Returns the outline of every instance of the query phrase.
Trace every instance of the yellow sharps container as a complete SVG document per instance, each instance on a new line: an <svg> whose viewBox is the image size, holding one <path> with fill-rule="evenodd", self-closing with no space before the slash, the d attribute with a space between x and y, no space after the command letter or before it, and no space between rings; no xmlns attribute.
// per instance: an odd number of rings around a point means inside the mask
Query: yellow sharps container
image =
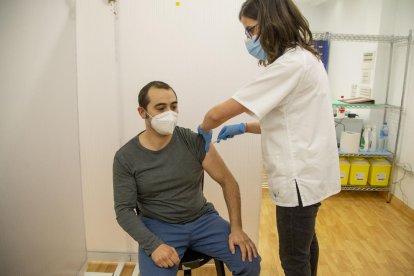
<svg viewBox="0 0 414 276"><path fill-rule="evenodd" d="M370 164L369 163L365 158L359 157L354 157L350 158L350 171L349 184L352 185L366 185L367 183L368 176Z"/></svg>
<svg viewBox="0 0 414 276"><path fill-rule="evenodd" d="M368 178L368 183L373 186L386 186L388 185L391 168L391 165L389 161L384 158L372 158L370 161L370 168Z"/></svg>
<svg viewBox="0 0 414 276"><path fill-rule="evenodd" d="M350 164L347 158L345 157L340 157L339 160L340 167L340 171L341 185L344 186L348 184L349 174L350 168Z"/></svg>

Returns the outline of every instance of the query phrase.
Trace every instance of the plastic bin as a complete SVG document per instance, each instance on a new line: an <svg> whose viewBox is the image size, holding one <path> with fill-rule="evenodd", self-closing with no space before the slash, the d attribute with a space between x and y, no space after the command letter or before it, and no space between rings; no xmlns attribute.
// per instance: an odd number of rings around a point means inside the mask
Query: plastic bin
<svg viewBox="0 0 414 276"><path fill-rule="evenodd" d="M384 158L373 158L371 159L370 160L370 168L368 178L368 183L373 186L387 186L389 182L389 180L391 169L391 165L389 161Z"/></svg>
<svg viewBox="0 0 414 276"><path fill-rule="evenodd" d="M343 157L340 157L339 160L340 167L340 171L341 185L344 186L348 184L350 167L350 164L347 158Z"/></svg>
<svg viewBox="0 0 414 276"><path fill-rule="evenodd" d="M370 165L368 161L364 158L358 157L352 157L354 158L350 158L350 171L349 184L352 185L366 185L367 183Z"/></svg>

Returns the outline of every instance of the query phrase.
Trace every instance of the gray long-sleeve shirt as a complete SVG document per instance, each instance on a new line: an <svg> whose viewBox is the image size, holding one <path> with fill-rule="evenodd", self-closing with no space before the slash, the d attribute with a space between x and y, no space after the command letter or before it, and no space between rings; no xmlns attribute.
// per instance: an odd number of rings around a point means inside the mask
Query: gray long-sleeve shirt
<svg viewBox="0 0 414 276"><path fill-rule="evenodd" d="M149 150L141 145L137 136L133 138L115 153L113 168L114 204L117 221L126 232L139 243L140 247L149 255L163 242L147 228L141 220L141 216L155 219L169 223L184 223L192 221L214 208L212 204L207 202L203 194L202 187L204 171L202 167L202 162L205 156L203 138L190 130L176 126L171 141L167 146L158 151ZM138 206L139 216L134 212Z"/></svg>

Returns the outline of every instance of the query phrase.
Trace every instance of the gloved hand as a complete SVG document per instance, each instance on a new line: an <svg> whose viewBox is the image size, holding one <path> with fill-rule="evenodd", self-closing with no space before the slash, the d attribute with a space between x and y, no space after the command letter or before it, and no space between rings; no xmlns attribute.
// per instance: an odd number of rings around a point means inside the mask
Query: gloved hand
<svg viewBox="0 0 414 276"><path fill-rule="evenodd" d="M236 135L244 134L246 130L246 125L245 123L241 123L239 124L224 126L219 133L217 140L217 143L221 142L219 141L221 140L225 140L229 138L233 138Z"/></svg>
<svg viewBox="0 0 414 276"><path fill-rule="evenodd" d="M202 135L202 136L205 141L205 152L208 152L210 143L211 143L212 136L212 132L211 130L207 132L206 132L199 126L198 125L198 129L197 129L199 134Z"/></svg>

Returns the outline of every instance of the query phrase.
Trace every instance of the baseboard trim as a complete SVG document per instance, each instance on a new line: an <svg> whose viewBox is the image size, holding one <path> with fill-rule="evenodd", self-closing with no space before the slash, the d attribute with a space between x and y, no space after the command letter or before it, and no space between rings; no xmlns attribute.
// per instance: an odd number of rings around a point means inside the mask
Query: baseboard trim
<svg viewBox="0 0 414 276"><path fill-rule="evenodd" d="M135 267L132 276L138 276L140 270L139 269L137 254L135 253L111 252L105 252L87 251L87 259L80 270L77 274L77 276L100 276L106 274L90 274L96 272L87 272L88 266L88 262L111 262L118 263L117 270L113 273L108 273L107 275L119 276L121 274L126 262L131 262L135 263ZM216 266L213 260L211 260L204 265L208 267L212 266Z"/></svg>
<svg viewBox="0 0 414 276"><path fill-rule="evenodd" d="M394 195L393 194L389 203L398 209L409 214L409 215L414 216L414 209L411 208L405 203L397 197ZM385 194L387 194L386 192Z"/></svg>
<svg viewBox="0 0 414 276"><path fill-rule="evenodd" d="M88 251L87 254L87 261L107 261L112 262L110 261L117 262L122 262L120 261L127 262L137 262L138 258L137 253L119 252L106 252Z"/></svg>

